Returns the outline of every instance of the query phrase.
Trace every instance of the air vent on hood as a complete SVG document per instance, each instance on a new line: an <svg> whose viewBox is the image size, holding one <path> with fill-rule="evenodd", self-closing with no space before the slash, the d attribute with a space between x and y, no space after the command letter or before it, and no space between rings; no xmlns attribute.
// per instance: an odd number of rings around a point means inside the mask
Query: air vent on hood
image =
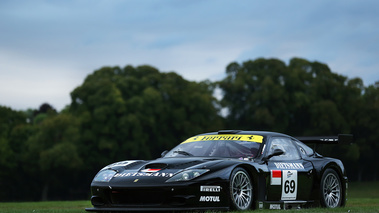
<svg viewBox="0 0 379 213"><path fill-rule="evenodd" d="M147 164L145 167L145 169L163 169L167 167L168 165L164 163L155 163L151 164Z"/></svg>
<svg viewBox="0 0 379 213"><path fill-rule="evenodd" d="M170 164L170 169L180 169L187 168L192 166L197 165L204 162L205 161L201 161L193 160L191 161L186 161L178 162L174 164Z"/></svg>

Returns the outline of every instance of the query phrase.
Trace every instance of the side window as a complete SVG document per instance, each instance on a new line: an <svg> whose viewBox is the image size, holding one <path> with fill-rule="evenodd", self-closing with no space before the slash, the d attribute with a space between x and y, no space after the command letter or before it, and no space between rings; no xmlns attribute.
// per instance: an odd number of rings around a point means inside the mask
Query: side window
<svg viewBox="0 0 379 213"><path fill-rule="evenodd" d="M284 152L284 154L277 156L272 157L271 160L277 161L286 160L295 160L300 159L300 156L298 151L297 150L296 146L292 143L291 139L278 137L276 137L271 140L270 147L268 150L268 155L272 153L276 149L282 149Z"/></svg>
<svg viewBox="0 0 379 213"><path fill-rule="evenodd" d="M314 153L313 149L312 149L303 143L299 141L296 141L297 144L299 148L302 155L305 156L310 156L314 154Z"/></svg>

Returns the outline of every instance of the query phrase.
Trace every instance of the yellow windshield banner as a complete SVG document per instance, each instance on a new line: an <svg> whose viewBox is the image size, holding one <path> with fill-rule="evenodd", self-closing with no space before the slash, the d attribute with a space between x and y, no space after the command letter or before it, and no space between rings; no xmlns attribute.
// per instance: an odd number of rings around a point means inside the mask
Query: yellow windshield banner
<svg viewBox="0 0 379 213"><path fill-rule="evenodd" d="M218 140L237 141L246 141L253 142L262 143L263 139L263 136L257 135L238 135L230 134L226 134L224 135L206 135L196 136L189 138L183 142L182 143L196 142L199 141L214 141Z"/></svg>

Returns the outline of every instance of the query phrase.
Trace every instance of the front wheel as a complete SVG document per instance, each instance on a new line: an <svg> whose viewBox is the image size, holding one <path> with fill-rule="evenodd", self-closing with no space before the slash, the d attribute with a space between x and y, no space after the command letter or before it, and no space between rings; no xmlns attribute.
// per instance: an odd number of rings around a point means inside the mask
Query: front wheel
<svg viewBox="0 0 379 213"><path fill-rule="evenodd" d="M323 207L332 208L340 207L342 202L342 190L340 178L335 170L328 168L330 169L326 169L322 177L320 186L321 194L321 204Z"/></svg>
<svg viewBox="0 0 379 213"><path fill-rule="evenodd" d="M230 192L232 207L238 210L245 210L250 208L252 204L253 198L253 186L249 175L244 168L237 168L235 169L234 169L230 178Z"/></svg>

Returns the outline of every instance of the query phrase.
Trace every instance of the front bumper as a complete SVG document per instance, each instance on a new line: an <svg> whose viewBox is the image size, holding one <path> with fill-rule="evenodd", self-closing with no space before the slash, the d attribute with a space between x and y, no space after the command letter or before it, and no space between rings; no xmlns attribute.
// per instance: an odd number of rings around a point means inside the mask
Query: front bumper
<svg viewBox="0 0 379 213"><path fill-rule="evenodd" d="M186 183L186 185L177 185L135 187L121 187L99 186L92 186L91 189L92 193L91 202L94 207L92 208L87 208L86 211L168 211L195 210L229 210L229 197L228 182L216 182L198 183ZM217 187L217 190L209 190L213 188ZM204 187L208 190L204 190Z"/></svg>

